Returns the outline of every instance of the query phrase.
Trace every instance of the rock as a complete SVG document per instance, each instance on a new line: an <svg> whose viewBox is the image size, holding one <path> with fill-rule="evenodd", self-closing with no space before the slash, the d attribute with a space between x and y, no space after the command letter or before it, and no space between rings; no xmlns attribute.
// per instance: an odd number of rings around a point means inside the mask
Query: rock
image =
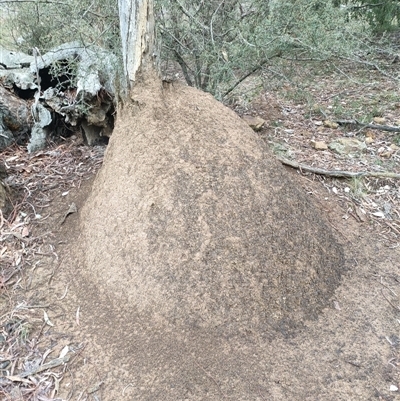
<svg viewBox="0 0 400 401"><path fill-rule="evenodd" d="M314 149L319 150L326 150L328 149L328 145L325 142L321 141L311 141L311 144Z"/></svg>
<svg viewBox="0 0 400 401"><path fill-rule="evenodd" d="M251 116L245 115L241 118L255 131L257 131L261 130L265 122L265 120L261 119L263 118Z"/></svg>
<svg viewBox="0 0 400 401"><path fill-rule="evenodd" d="M381 117L374 117L373 119L374 123L379 124L384 124L386 123L386 119Z"/></svg>
<svg viewBox="0 0 400 401"><path fill-rule="evenodd" d="M400 149L400 147L399 146L395 144L391 144L390 147L392 150L396 151Z"/></svg>
<svg viewBox="0 0 400 401"><path fill-rule="evenodd" d="M340 138L335 141L331 142L328 146L329 148L339 154L344 155L353 154L365 151L367 147L365 143L357 139L353 138Z"/></svg>
<svg viewBox="0 0 400 401"><path fill-rule="evenodd" d="M323 124L325 127L334 129L338 128L339 124L335 122L329 120L325 120L323 123Z"/></svg>

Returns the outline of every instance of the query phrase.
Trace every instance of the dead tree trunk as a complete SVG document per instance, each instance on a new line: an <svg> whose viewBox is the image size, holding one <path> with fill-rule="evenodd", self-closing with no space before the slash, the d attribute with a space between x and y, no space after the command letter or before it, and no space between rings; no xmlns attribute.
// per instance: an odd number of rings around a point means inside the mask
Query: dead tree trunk
<svg viewBox="0 0 400 401"><path fill-rule="evenodd" d="M133 86L137 78L137 73L146 69L154 69L154 56L155 40L154 25L153 0L119 0L119 13L123 60L126 86L129 91Z"/></svg>
<svg viewBox="0 0 400 401"><path fill-rule="evenodd" d="M30 131L33 123L29 106L25 100L18 97L0 85L0 149L2 149L21 139L27 135Z"/></svg>

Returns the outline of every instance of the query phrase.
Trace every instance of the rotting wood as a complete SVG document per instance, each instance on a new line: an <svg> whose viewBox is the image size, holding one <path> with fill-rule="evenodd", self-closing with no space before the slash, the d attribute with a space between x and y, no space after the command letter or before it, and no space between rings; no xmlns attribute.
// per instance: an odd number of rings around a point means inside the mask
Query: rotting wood
<svg viewBox="0 0 400 401"><path fill-rule="evenodd" d="M276 158L283 164L299 170L301 171L314 173L315 174L338 178L355 178L364 177L387 178L400 179L400 174L389 172L368 172L364 171L358 172L354 172L339 170L328 170L309 166L293 161L280 157Z"/></svg>
<svg viewBox="0 0 400 401"><path fill-rule="evenodd" d="M358 121L354 119L355 120L335 120L336 123L340 125L355 125L363 127L361 129L369 128L370 129L386 131L391 132L400 132L400 127L389 126L385 125L369 124L365 124Z"/></svg>

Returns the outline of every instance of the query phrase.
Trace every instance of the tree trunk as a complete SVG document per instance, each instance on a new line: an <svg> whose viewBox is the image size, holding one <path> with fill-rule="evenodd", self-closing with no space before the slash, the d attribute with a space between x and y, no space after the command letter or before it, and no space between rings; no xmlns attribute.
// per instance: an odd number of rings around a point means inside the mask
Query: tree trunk
<svg viewBox="0 0 400 401"><path fill-rule="evenodd" d="M120 28L122 44L122 50L125 81L128 91L132 88L137 77L137 73L146 69L154 68L154 52L155 42L154 23L153 0L118 0L119 10Z"/></svg>

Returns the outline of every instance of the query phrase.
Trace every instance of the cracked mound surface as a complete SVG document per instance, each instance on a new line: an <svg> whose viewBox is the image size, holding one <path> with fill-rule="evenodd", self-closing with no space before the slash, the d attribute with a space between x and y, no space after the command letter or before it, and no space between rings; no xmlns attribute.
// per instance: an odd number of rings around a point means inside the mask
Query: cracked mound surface
<svg viewBox="0 0 400 401"><path fill-rule="evenodd" d="M136 88L132 96L133 101L121 111L103 165L81 215L81 245L84 250L82 280L93 283L100 293L108 293L116 304L130 305L145 323L158 328L213 329L224 336L243 335L249 332L265 333L277 330L288 335L306 319L314 319L326 305L339 283L344 264L342 247L310 198L289 179L284 169L265 148L265 144L240 118L209 95L177 84L162 85L156 80L147 80Z"/></svg>

